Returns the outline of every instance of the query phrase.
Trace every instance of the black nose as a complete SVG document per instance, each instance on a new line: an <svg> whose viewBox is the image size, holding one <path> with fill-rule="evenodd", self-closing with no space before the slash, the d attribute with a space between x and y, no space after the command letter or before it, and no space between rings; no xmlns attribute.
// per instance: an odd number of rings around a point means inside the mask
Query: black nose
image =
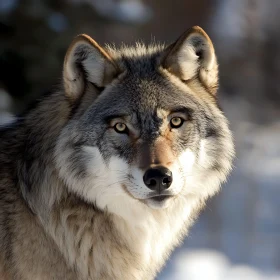
<svg viewBox="0 0 280 280"><path fill-rule="evenodd" d="M167 189L171 186L173 178L172 177L172 173L169 169L159 166L161 167L152 168L148 169L145 173L143 177L143 180L146 186L152 190L155 190L159 192L159 193L166 189Z"/></svg>

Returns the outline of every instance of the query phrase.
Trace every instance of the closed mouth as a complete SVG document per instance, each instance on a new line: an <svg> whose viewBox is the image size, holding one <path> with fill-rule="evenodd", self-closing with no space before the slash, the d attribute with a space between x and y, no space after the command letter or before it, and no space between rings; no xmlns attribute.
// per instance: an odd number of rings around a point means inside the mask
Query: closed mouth
<svg viewBox="0 0 280 280"><path fill-rule="evenodd" d="M148 199L150 199L157 202L161 202L168 199L172 197L171 195L158 195L156 196L151 197Z"/></svg>

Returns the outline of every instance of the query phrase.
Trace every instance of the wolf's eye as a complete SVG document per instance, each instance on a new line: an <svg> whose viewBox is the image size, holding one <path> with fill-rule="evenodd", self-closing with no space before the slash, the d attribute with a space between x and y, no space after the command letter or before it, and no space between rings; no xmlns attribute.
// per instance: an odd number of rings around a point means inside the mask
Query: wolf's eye
<svg viewBox="0 0 280 280"><path fill-rule="evenodd" d="M126 125L123 123L116 123L114 126L115 131L119 133L127 133L128 130Z"/></svg>
<svg viewBox="0 0 280 280"><path fill-rule="evenodd" d="M184 121L182 118L178 117L174 117L170 120L170 124L172 128L179 128L181 125L182 127L182 125Z"/></svg>

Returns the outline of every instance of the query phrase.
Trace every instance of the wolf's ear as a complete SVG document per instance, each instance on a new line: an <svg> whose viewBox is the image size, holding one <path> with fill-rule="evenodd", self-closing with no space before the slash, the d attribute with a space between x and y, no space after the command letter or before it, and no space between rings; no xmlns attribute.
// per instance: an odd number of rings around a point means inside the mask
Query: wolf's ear
<svg viewBox="0 0 280 280"><path fill-rule="evenodd" d="M198 78L203 85L213 94L216 93L218 85L218 66L213 45L209 37L203 29L197 26L194 26L183 34L176 42L167 48L162 61L162 66L170 72L178 77L182 80L186 81Z"/></svg>
<svg viewBox="0 0 280 280"><path fill-rule="evenodd" d="M90 37L84 34L82 34L75 38L75 39L70 46L66 54L64 62L63 75L64 88L68 97L74 100L81 96L85 88L86 82L90 82L99 87L103 87L110 83L118 74L117 67L107 52L103 49Z"/></svg>

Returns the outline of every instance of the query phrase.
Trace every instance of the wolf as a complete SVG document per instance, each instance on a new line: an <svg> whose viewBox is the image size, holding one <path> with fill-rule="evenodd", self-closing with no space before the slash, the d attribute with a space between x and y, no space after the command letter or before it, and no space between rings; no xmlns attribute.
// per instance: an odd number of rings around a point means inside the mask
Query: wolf
<svg viewBox="0 0 280 280"><path fill-rule="evenodd" d="M218 80L218 65L213 44L203 29L195 26L185 32L171 45L152 44L147 46L139 43L131 47L123 46L118 49L108 46L103 48L87 35L80 35L72 42L65 56L61 84L58 89L46 96L14 122L1 128L0 136L0 271L2 280L78 280L127 280L154 279L176 246L180 244L209 197L217 193L230 172L234 155L234 145L228 122L218 104L217 96Z"/></svg>

